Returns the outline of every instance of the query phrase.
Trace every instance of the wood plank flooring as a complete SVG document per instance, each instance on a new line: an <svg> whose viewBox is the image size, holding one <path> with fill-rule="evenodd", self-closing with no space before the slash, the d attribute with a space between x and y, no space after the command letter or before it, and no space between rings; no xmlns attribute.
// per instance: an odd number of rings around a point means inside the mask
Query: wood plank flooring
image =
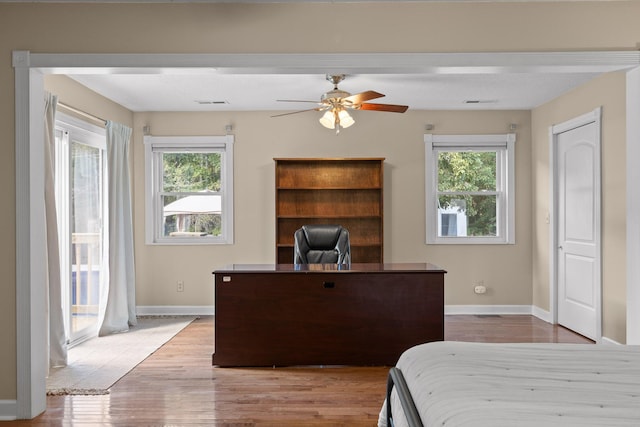
<svg viewBox="0 0 640 427"><path fill-rule="evenodd" d="M0 425L68 426L225 426L234 427L375 426L380 408L384 399L388 367L318 367L264 368L217 368L211 366L214 321L213 317L205 317L195 321L113 386L107 396L48 396L46 413L33 420L0 423ZM446 340L489 342L592 342L561 327L550 325L532 316L457 316L446 316L445 335Z"/></svg>

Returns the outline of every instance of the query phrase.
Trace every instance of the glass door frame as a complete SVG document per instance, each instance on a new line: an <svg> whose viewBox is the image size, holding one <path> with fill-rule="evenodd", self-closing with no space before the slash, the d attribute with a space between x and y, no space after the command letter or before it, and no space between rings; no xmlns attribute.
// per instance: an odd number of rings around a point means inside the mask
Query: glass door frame
<svg viewBox="0 0 640 427"><path fill-rule="evenodd" d="M73 299L73 262L72 213L71 186L73 182L72 175L72 143L78 143L101 150L101 215L100 255L96 261L104 270L105 236L108 225L106 162L106 134L105 129L74 117L58 112L56 116L56 139L59 143L56 147L56 185L56 205L58 216L58 225L61 271L61 281L63 288L63 299L62 303L65 322L65 329L69 347L97 335L98 326L97 321L88 326L75 330L73 323L74 314L72 309ZM79 270L76 274L76 280L80 280ZM101 286L100 280L97 286Z"/></svg>

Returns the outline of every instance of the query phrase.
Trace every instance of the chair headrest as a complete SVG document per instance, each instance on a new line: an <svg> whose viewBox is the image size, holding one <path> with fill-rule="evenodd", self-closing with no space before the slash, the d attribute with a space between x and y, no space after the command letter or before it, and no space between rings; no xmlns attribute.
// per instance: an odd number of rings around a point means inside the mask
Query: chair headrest
<svg viewBox="0 0 640 427"><path fill-rule="evenodd" d="M309 246L318 249L328 250L335 248L337 242L343 229L343 227L339 225L304 225L302 228Z"/></svg>

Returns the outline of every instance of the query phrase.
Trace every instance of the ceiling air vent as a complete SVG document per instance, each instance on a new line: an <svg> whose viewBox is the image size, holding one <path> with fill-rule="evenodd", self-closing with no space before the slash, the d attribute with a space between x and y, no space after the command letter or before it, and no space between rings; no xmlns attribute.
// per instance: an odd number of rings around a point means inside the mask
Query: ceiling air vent
<svg viewBox="0 0 640 427"><path fill-rule="evenodd" d="M225 100L195 100L196 103L202 105L223 105L230 104Z"/></svg>
<svg viewBox="0 0 640 427"><path fill-rule="evenodd" d="M472 100L465 100L464 103L467 104L485 104L496 103L499 101L495 100L482 100L474 99Z"/></svg>

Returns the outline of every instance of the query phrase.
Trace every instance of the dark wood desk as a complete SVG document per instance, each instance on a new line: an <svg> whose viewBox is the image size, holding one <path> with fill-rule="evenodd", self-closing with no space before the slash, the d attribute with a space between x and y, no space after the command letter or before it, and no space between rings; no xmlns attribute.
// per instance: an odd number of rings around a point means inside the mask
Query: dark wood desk
<svg viewBox="0 0 640 427"><path fill-rule="evenodd" d="M409 264L355 264L340 269L335 265L234 265L215 271L215 346L212 360L214 365L225 366L348 365L394 365L402 352L413 345L444 339L444 270L430 264L413 263Z"/></svg>

